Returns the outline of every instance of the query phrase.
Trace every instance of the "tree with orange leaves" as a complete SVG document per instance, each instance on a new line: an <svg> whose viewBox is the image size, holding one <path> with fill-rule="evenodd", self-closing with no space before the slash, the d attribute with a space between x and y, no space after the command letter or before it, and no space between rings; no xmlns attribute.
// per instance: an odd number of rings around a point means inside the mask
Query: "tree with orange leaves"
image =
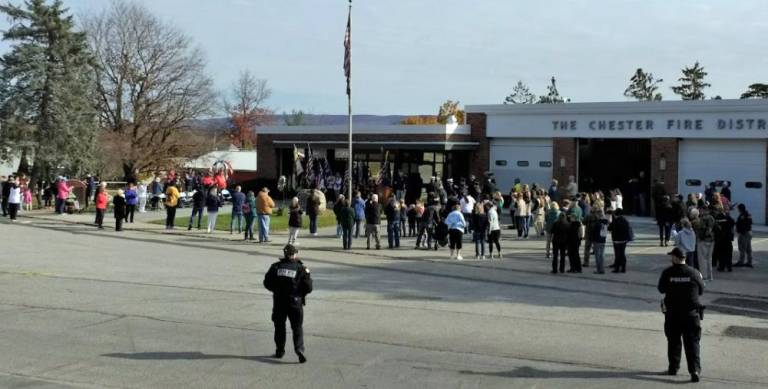
<svg viewBox="0 0 768 389"><path fill-rule="evenodd" d="M273 111L264 105L265 101L270 97L272 92L265 79L257 79L249 70L241 71L239 78L232 86L228 97L224 96L223 105L225 110L229 117L231 126L229 133L230 138L233 144L242 149L252 149L256 147L257 142L256 127L270 123L273 115Z"/></svg>

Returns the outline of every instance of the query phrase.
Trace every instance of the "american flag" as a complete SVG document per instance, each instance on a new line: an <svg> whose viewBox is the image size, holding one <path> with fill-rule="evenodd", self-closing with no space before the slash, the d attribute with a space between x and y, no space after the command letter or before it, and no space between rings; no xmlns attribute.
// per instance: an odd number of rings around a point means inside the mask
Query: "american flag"
<svg viewBox="0 0 768 389"><path fill-rule="evenodd" d="M388 155L389 151L386 151L382 160L381 165L378 176L376 182L377 185L390 186L390 180L389 180L391 173L388 159Z"/></svg>
<svg viewBox="0 0 768 389"><path fill-rule="evenodd" d="M344 38L344 46L345 50L344 61L344 72L346 79L347 86L346 89L347 96L351 96L351 5L350 10L348 17L348 21Z"/></svg>
<svg viewBox="0 0 768 389"><path fill-rule="evenodd" d="M306 159L307 157L306 176L307 184L310 185L315 182L315 161L313 153L311 147L307 145L308 150Z"/></svg>

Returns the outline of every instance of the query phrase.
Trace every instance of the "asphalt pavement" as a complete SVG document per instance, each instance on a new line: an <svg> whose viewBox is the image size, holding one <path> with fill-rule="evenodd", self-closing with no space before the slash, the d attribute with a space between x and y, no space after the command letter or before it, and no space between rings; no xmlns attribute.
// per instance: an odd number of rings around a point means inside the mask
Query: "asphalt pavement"
<svg viewBox="0 0 768 389"><path fill-rule="evenodd" d="M405 238L399 250L365 250L363 240L355 240L353 251L344 252L333 230L323 230L317 239L300 235L300 256L310 268L316 285L304 311L308 364L299 365L290 350L281 361L269 357L274 351L270 318L271 296L261 285L266 268L278 257L287 235L275 232L272 244L254 244L225 233L209 235L182 230L168 232L145 222L160 214L144 216L121 233L88 226L90 215L53 216L39 212L26 214L15 224L0 219L0 236L6 248L0 254L0 387L70 388L415 388L620 387L655 388L686 383L688 374L670 377L660 374L666 367L666 345L655 282L668 261L654 237L654 228L647 220L634 220L638 241L629 248L628 274L595 275L589 267L581 274L551 275L541 239L516 240L513 230L503 232L504 260L471 261L473 245L465 240L465 261L449 260L447 251L413 250L413 238ZM761 265L768 249L768 235L755 234L756 268L716 274L703 299L709 307L703 325L701 387L768 387L765 363L768 352L768 271Z"/></svg>

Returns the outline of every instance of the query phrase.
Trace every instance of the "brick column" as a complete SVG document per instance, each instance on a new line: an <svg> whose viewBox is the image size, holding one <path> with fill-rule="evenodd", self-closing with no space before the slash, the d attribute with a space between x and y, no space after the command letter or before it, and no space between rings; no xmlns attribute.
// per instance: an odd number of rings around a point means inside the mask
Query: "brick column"
<svg viewBox="0 0 768 389"><path fill-rule="evenodd" d="M277 150L274 145L273 140L273 136L268 134L259 135L259 141L257 144L257 171L260 179L278 179L278 169Z"/></svg>
<svg viewBox="0 0 768 389"><path fill-rule="evenodd" d="M553 138L553 151L552 168L553 178L557 180L559 188L565 188L568 183L569 176L574 176L578 183L577 172L577 155L578 139L574 138Z"/></svg>
<svg viewBox="0 0 768 389"><path fill-rule="evenodd" d="M667 193L678 193L678 139L674 138L655 138L651 140L651 171L650 177L652 182L657 179L663 182ZM666 169L662 171L660 164L662 155L666 161Z"/></svg>
<svg viewBox="0 0 768 389"><path fill-rule="evenodd" d="M490 152L489 147L489 141L486 135L487 115L484 113L467 113L466 118L466 122L471 128L471 140L479 143L478 149L473 152L470 157L470 173L478 177L482 177L484 172L490 169L489 158Z"/></svg>

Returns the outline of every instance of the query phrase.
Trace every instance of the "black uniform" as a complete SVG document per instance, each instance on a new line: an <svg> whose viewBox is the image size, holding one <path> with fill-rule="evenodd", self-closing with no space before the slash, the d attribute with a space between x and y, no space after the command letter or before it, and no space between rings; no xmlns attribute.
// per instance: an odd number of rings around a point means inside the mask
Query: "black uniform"
<svg viewBox="0 0 768 389"><path fill-rule="evenodd" d="M283 258L278 262L272 264L265 277L264 282L264 287L273 293L273 307L272 318L275 328L275 339L277 355L283 356L286 339L286 333L285 324L286 318L290 320L293 335L294 349L303 360L304 345L303 338L303 307L306 295L312 291L312 280L309 272L300 261Z"/></svg>
<svg viewBox="0 0 768 389"><path fill-rule="evenodd" d="M669 372L674 373L679 369L681 356L681 337L685 352L689 373L698 375L701 370L699 341L701 337L701 329L699 312L701 308L698 297L703 293L704 285L701 274L696 270L684 264L676 264L664 270L660 278L658 288L660 293L665 294L664 303L666 309L665 316L665 333L668 343Z"/></svg>

